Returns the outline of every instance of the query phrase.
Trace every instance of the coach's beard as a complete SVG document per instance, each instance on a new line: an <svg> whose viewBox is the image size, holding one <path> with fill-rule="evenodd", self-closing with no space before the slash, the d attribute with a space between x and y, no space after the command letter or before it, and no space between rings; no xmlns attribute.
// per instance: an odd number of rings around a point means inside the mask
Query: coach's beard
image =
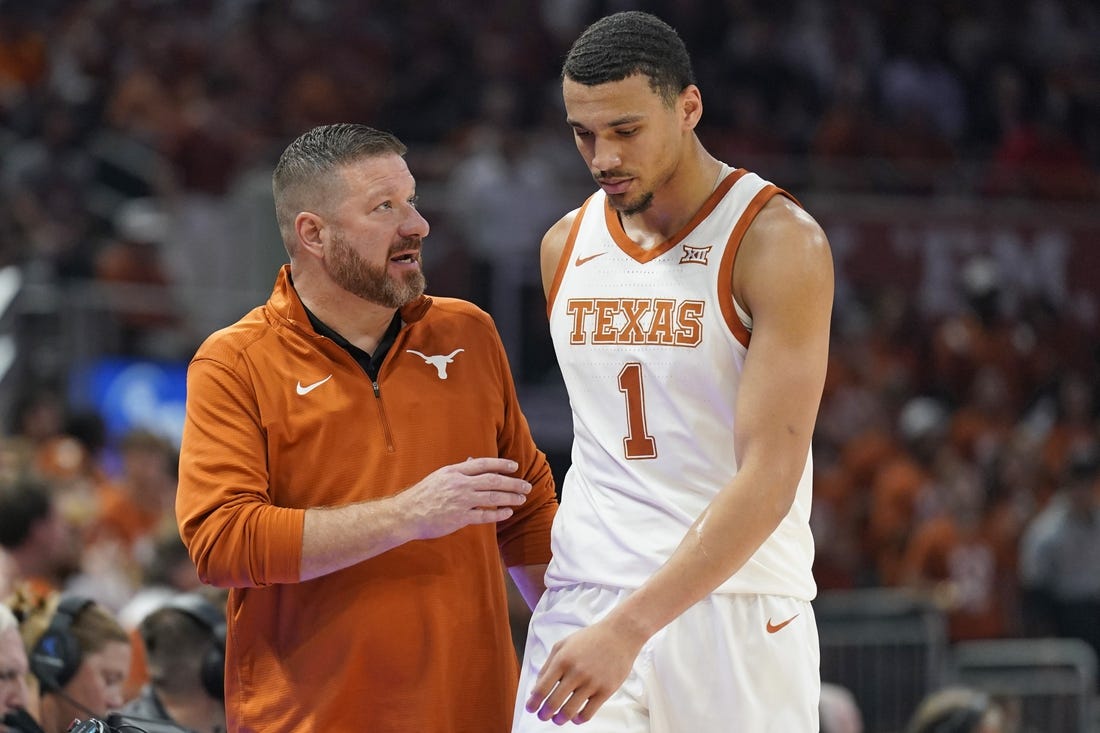
<svg viewBox="0 0 1100 733"><path fill-rule="evenodd" d="M415 249L419 267L398 277L391 276L389 272L389 259L381 267L368 262L348 245L341 233L333 237L329 258L326 264L330 277L343 289L367 301L389 308L399 308L422 295L426 287L426 281L422 267L422 244L419 237L408 237L391 247L387 257Z"/></svg>

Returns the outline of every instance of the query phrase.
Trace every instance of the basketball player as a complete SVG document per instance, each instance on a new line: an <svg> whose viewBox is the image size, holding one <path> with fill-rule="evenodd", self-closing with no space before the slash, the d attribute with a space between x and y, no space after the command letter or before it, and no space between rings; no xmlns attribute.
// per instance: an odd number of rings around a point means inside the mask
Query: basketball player
<svg viewBox="0 0 1100 733"><path fill-rule="evenodd" d="M552 337L573 408L575 438L561 506L554 524L547 590L533 613L513 726L520 733L548 730L573 721L595 732L818 731L819 644L813 611L810 443L825 378L833 288L832 256L822 230L789 195L756 175L730 166L710 156L694 132L704 110L687 51L675 30L649 14L624 11L598 20L577 39L563 65L563 97L576 145L600 190L553 226L542 241L542 270Z"/></svg>

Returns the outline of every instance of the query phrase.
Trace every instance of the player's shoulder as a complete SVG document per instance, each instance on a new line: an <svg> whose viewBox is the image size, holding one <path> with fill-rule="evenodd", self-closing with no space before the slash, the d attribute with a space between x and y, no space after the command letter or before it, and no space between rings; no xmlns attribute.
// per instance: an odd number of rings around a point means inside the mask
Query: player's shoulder
<svg viewBox="0 0 1100 733"><path fill-rule="evenodd" d="M567 213L555 222L547 231L542 240L542 248L544 252L549 249L560 252L566 243L571 232L581 212L583 207L579 207Z"/></svg>
<svg viewBox="0 0 1100 733"><path fill-rule="evenodd" d="M747 232L746 237L787 239L792 236L798 240L806 240L807 244L818 246L827 246L827 239L821 226L796 200L781 192L770 197L755 217Z"/></svg>
<svg viewBox="0 0 1100 733"><path fill-rule="evenodd" d="M804 300L807 293L820 293L823 300L831 300L834 274L831 249L824 231L817 221L795 201L785 195L780 194L771 197L753 219L738 250L733 276L733 287L736 299L750 310L765 300L795 297Z"/></svg>
<svg viewBox="0 0 1100 733"><path fill-rule="evenodd" d="M822 227L797 201L781 193L771 197L754 217L746 232L738 257L739 261L760 260L788 260L793 257L808 262L831 263L831 251L827 237Z"/></svg>

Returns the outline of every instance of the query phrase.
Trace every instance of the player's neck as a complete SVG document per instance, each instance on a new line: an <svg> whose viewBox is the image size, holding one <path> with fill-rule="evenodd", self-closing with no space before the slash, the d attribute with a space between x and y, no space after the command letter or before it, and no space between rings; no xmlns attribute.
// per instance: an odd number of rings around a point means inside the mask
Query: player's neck
<svg viewBox="0 0 1100 733"><path fill-rule="evenodd" d="M655 191L652 203L645 211L632 215L619 215L624 230L631 239L642 248L647 249L660 245L679 232L691 221L717 188L724 177L725 166L709 154L697 142L697 150L680 165L671 178Z"/></svg>

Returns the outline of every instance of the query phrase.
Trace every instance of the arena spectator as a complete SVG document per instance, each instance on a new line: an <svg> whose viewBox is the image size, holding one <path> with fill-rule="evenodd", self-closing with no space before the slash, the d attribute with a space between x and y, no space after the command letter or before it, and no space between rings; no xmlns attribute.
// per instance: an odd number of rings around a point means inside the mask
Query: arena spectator
<svg viewBox="0 0 1100 733"><path fill-rule="evenodd" d="M1020 545L1020 578L1029 602L1027 617L1031 633L1053 633L1059 636L1080 638L1086 641L1100 654L1100 566L1094 559L1100 557L1100 450L1094 442L1075 446L1070 454L1059 491L1049 504L1029 523Z"/></svg>

